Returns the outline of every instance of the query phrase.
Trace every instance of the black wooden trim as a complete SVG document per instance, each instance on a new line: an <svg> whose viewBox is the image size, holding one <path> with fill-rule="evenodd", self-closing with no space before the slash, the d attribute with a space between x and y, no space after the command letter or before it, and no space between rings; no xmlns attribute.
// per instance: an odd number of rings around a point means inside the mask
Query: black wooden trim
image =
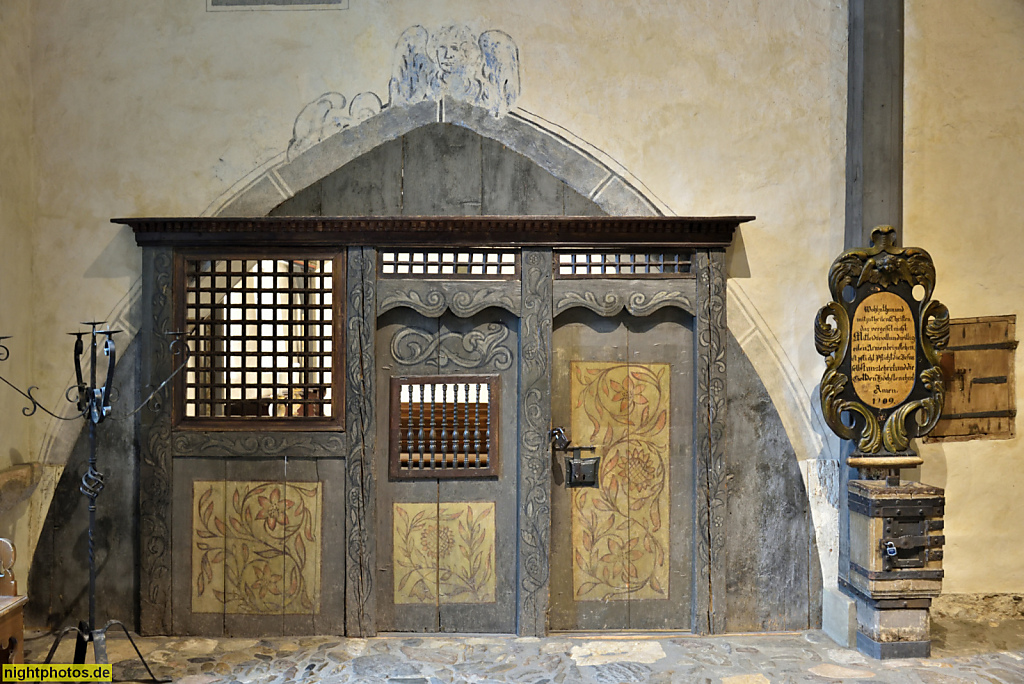
<svg viewBox="0 0 1024 684"><path fill-rule="evenodd" d="M917 517L937 517L943 515L945 501L944 497L909 499L900 500L890 499L885 500L869 499L856 494L849 493L849 510L867 517L892 517L896 518Z"/></svg>
<svg viewBox="0 0 1024 684"><path fill-rule="evenodd" d="M941 415L939 420L953 420L977 418L1012 418L1016 416L1016 410L1011 409L1006 410L970 413L946 414Z"/></svg>
<svg viewBox="0 0 1024 684"><path fill-rule="evenodd" d="M510 247L533 246L642 246L724 248L730 244L735 229L739 224L754 220L751 216L697 217L408 217L340 218L303 217L217 218L204 217L182 218L118 218L111 222L132 227L139 245L164 245L274 247L296 246L319 247L338 247L351 245L428 246L493 246Z"/></svg>
<svg viewBox="0 0 1024 684"><path fill-rule="evenodd" d="M979 350L1015 350L1018 345L1018 341L1005 341L1007 342L975 344L955 346L951 345L946 347L944 351L956 352L956 351Z"/></svg>
<svg viewBox="0 0 1024 684"><path fill-rule="evenodd" d="M884 580L894 581L897 580L941 580L944 576L944 570L940 569L932 570L910 570L872 571L868 570L856 563L851 561L850 566L853 571L873 581Z"/></svg>

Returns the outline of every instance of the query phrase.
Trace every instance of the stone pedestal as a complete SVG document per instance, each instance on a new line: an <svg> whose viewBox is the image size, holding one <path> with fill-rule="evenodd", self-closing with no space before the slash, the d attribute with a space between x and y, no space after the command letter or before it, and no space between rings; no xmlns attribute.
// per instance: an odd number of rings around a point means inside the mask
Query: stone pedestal
<svg viewBox="0 0 1024 684"><path fill-rule="evenodd" d="M944 490L914 482L902 482L897 485L887 484L885 480L854 480L849 483L850 541L850 566L844 586L857 600L857 649L874 658L927 657L930 653L929 610L932 598L941 592L942 564Z"/></svg>

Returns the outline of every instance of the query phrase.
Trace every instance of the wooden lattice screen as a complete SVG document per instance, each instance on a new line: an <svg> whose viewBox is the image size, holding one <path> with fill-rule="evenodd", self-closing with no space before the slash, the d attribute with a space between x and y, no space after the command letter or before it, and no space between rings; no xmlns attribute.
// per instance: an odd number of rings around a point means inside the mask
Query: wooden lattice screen
<svg viewBox="0 0 1024 684"><path fill-rule="evenodd" d="M392 377L390 403L390 447L389 470L392 479L489 477L498 475L499 456L497 452L498 376L455 376Z"/></svg>
<svg viewBox="0 0 1024 684"><path fill-rule="evenodd" d="M692 250L636 252L573 250L556 250L554 258L555 278L615 277L622 278L642 278L691 277Z"/></svg>
<svg viewBox="0 0 1024 684"><path fill-rule="evenodd" d="M176 410L179 422L210 427L234 428L253 421L298 429L333 426L339 421L340 373L335 373L340 345L340 306L344 298L335 295L341 259L324 255L216 256L205 255L179 255L177 311L180 328L186 331L190 356L180 382Z"/></svg>
<svg viewBox="0 0 1024 684"><path fill-rule="evenodd" d="M384 278L435 278L506 279L515 277L519 274L520 250L510 249L460 249L446 250L409 248L398 251L385 250L380 253L378 274Z"/></svg>

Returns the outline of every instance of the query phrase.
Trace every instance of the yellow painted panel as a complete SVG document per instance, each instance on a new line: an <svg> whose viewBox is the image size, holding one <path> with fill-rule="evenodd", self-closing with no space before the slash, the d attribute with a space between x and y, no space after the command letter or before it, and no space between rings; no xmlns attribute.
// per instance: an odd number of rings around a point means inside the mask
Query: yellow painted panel
<svg viewBox="0 0 1024 684"><path fill-rule="evenodd" d="M225 483L221 481L195 481L193 485L192 564L191 590L192 594L192 611L198 613L223 613L225 538Z"/></svg>
<svg viewBox="0 0 1024 684"><path fill-rule="evenodd" d="M243 614L310 614L318 611L320 586L322 483L296 483L233 481L225 482L198 481L193 484L193 565L192 612Z"/></svg>
<svg viewBox="0 0 1024 684"><path fill-rule="evenodd" d="M575 600L667 599L669 578L669 470L670 364L636 364L574 361L571 366L571 433L576 444L597 446L596 455L601 456L600 488L573 489L572 504L573 582Z"/></svg>
<svg viewBox="0 0 1024 684"><path fill-rule="evenodd" d="M421 604L490 603L495 601L496 588L494 566L495 544L494 502L454 502L450 503L393 503L393 527L394 603L399 604Z"/></svg>

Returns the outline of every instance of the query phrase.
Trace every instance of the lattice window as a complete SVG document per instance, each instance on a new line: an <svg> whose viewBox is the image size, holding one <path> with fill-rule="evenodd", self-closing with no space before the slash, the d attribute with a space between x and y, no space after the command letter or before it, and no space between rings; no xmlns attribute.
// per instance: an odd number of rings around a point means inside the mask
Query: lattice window
<svg viewBox="0 0 1024 684"><path fill-rule="evenodd" d="M517 277L519 270L519 250L485 249L474 249L443 251L436 251L421 249L413 249L405 251L381 251L379 273L383 278L407 278L504 279Z"/></svg>
<svg viewBox="0 0 1024 684"><path fill-rule="evenodd" d="M691 277L691 265L692 251L638 252L603 252L574 250L570 251L556 250L554 260L555 278L591 278L595 277L642 278L658 278Z"/></svg>
<svg viewBox="0 0 1024 684"><path fill-rule="evenodd" d="M390 476L394 479L484 477L498 475L497 431L498 409L498 376L429 376L392 378L390 402Z"/></svg>
<svg viewBox="0 0 1024 684"><path fill-rule="evenodd" d="M337 296L336 286L344 281L341 260L335 256L307 255L240 256L178 255L177 315L180 328L187 332L190 357L180 378L175 407L179 422L206 427L241 428L254 422L301 430L340 425L340 344L341 297Z"/></svg>

